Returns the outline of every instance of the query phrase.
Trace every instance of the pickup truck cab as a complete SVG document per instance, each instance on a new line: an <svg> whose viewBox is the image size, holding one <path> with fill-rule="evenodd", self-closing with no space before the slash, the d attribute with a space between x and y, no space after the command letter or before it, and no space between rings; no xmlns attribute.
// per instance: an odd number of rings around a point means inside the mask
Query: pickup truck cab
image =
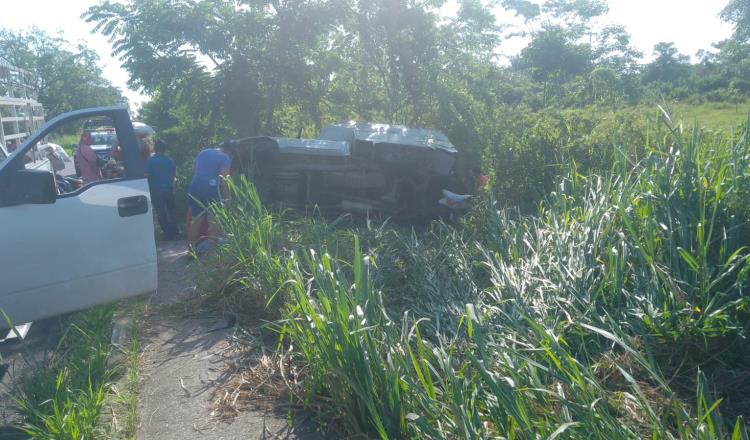
<svg viewBox="0 0 750 440"><path fill-rule="evenodd" d="M72 112L54 118L11 153L0 151L0 223L3 227L0 238L0 310L13 325L71 312L95 305L155 291L157 284L156 254L147 180L144 174L144 166L128 111L123 107L103 107ZM122 149L124 177L94 181L70 193L61 194L56 186L54 173L44 167L36 167L36 160L29 161L27 154L35 152L49 133L59 127L95 117L110 118ZM0 327L9 327L5 319L0 315Z"/></svg>

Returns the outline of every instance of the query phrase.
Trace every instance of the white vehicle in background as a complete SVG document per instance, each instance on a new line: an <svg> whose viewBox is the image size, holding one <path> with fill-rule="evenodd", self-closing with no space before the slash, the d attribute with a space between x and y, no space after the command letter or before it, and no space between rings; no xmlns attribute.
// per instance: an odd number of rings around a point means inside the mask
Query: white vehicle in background
<svg viewBox="0 0 750 440"><path fill-rule="evenodd" d="M13 151L32 133L40 129L44 123L44 111L41 104L36 100L37 96L33 86L34 82L33 77L30 73L12 66L0 57L0 163ZM39 169L52 170L45 153L35 148L27 152L25 160L27 169Z"/></svg>

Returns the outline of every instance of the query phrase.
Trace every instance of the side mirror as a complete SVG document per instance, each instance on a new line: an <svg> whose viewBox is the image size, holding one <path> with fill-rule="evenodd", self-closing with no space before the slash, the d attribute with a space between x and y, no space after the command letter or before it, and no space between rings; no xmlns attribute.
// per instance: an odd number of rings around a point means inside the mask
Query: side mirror
<svg viewBox="0 0 750 440"><path fill-rule="evenodd" d="M21 204L50 204L55 203L57 196L54 174L48 171L38 170L30 170L22 169L9 173L6 178L0 184L0 204L4 205Z"/></svg>

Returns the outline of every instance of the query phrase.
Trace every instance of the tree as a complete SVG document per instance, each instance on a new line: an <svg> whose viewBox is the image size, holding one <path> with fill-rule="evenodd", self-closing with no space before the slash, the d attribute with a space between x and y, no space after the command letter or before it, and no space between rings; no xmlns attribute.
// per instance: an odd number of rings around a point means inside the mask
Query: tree
<svg viewBox="0 0 750 440"><path fill-rule="evenodd" d="M135 0L127 4L104 2L90 9L85 16L95 29L112 39L114 51L131 75L131 84L176 103L189 103L199 117L209 114L225 119L239 135L296 133L299 126L320 127L323 122L338 119L376 119L386 122L433 125L464 107L455 100L467 98L464 91L481 92L479 87L467 87L469 81L484 81L497 66L491 63L498 36L493 17L479 0L463 0L457 17L444 24L434 11L441 1L385 0L270 0L254 2L217 0L165 1Z"/></svg>
<svg viewBox="0 0 750 440"><path fill-rule="evenodd" d="M547 0L544 4L543 11L555 18L562 21L570 28L574 28L578 27L582 30L586 30L591 19L605 15L609 10L606 0Z"/></svg>
<svg viewBox="0 0 750 440"><path fill-rule="evenodd" d="M589 62L591 58L590 46L576 42L564 28L550 26L535 34L528 46L523 49L516 64L519 67L527 67L531 69L532 75L537 81L547 82L554 79L563 82L585 73L589 70Z"/></svg>
<svg viewBox="0 0 750 440"><path fill-rule="evenodd" d="M603 27L594 37L594 42L592 50L592 63L598 66L605 66L616 71L620 74L628 75L637 73L639 60L643 54L631 46L631 38L623 26L619 25L609 25Z"/></svg>
<svg viewBox="0 0 750 440"><path fill-rule="evenodd" d="M548 28L554 28L563 29L570 34L569 38L578 39L590 33L592 20L607 13L609 9L606 0L547 0L540 2L534 2L527 0L502 0L501 5L508 10L523 18L527 28L527 32L521 32L520 35L530 34L531 36Z"/></svg>
<svg viewBox="0 0 750 440"><path fill-rule="evenodd" d="M589 76L589 80L591 84L592 100L595 102L607 102L611 103L620 101L622 96L622 82L617 72L611 68L605 67L598 67L593 70Z"/></svg>
<svg viewBox="0 0 750 440"><path fill-rule="evenodd" d="M734 27L732 36L716 45L719 50L719 60L726 82L731 83L733 89L740 91L748 88L748 76L750 72L750 4L747 0L731 0L723 10L720 15L723 20L733 25Z"/></svg>
<svg viewBox="0 0 750 440"><path fill-rule="evenodd" d="M686 55L680 54L672 42L659 42L654 47L655 60L646 66L643 76L644 83L658 82L676 83L685 79L690 72L690 58Z"/></svg>
<svg viewBox="0 0 750 440"><path fill-rule="evenodd" d="M276 111L286 107L304 107L313 116L323 90L327 89L335 62L328 57L329 44L334 42L324 38L342 14L336 2L309 2L301 0L274 0L254 2L211 0L184 1L172 0L162 1L136 0L126 4L104 2L89 9L85 16L88 21L96 24L95 31L111 37L114 51L130 74L132 86L143 88L147 94L159 93L173 96L193 109L196 117L211 115L216 118L225 118L240 136L262 133L277 133L284 128L277 125Z"/></svg>
<svg viewBox="0 0 750 440"><path fill-rule="evenodd" d="M592 97L596 94L582 91L580 86L590 82L589 74L597 67L603 67L629 82L638 70L638 60L641 54L631 46L630 37L623 26L615 25L595 27L592 23L608 11L607 2L599 0L548 0L541 2L533 2L526 0L504 0L501 5L524 19L527 30L522 32L512 31L509 36L523 35L530 37L530 42L513 61L513 68L528 72L534 80L543 83L543 102L548 104L549 98L566 94L567 89L559 86L570 83L570 90L580 89L574 94ZM558 87L548 87L552 82ZM579 95L575 102L581 102Z"/></svg>
<svg viewBox="0 0 750 440"><path fill-rule="evenodd" d="M746 0L731 0L721 12L720 17L725 21L734 25L734 32L732 38L736 43L746 43L750 42L750 3Z"/></svg>
<svg viewBox="0 0 750 440"><path fill-rule="evenodd" d="M122 103L126 102L120 91L104 78L101 70L98 66L99 60L97 54L82 44L73 45L60 37L54 37L38 29L33 29L28 32L18 33L6 30L0 30L0 56L12 64L35 74L38 98L44 107L48 116L53 116L76 109Z"/></svg>

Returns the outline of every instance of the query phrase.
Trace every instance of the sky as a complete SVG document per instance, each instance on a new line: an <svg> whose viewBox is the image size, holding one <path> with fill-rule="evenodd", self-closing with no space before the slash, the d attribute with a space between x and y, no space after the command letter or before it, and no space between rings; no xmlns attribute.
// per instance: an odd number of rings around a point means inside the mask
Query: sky
<svg viewBox="0 0 750 440"><path fill-rule="evenodd" d="M731 33L731 27L719 19L718 15L728 0L609 0L610 11L602 22L623 24L632 37L632 44L645 55L647 60L651 55L653 47L658 42L673 41L680 52L693 56L699 49L710 49L712 44L728 37ZM127 88L128 73L120 67L120 62L111 56L111 46L105 37L91 33L92 26L81 19L80 15L92 4L96 4L97 0L25 0L21 1L1 0L2 10L0 17L0 27L23 31L34 26L54 34L61 32L67 40L75 42L82 41L99 54L104 76L121 89L133 105L138 105L148 99L140 93ZM512 55L523 47L523 41L508 41L500 49L506 55Z"/></svg>

